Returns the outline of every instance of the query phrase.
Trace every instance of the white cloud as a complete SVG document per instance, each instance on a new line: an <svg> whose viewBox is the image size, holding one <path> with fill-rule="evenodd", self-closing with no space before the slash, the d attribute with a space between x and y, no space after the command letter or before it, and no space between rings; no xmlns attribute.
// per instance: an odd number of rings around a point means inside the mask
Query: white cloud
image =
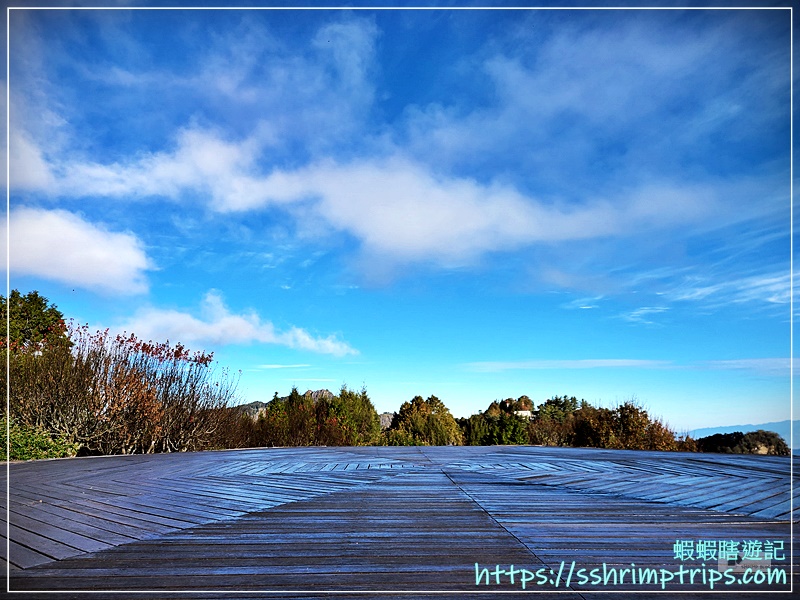
<svg viewBox="0 0 800 600"><path fill-rule="evenodd" d="M249 173L259 144L252 137L238 142L229 142L216 132L197 129L183 129L178 133L174 150L143 155L127 163L115 163L107 164L91 162L65 161L51 169L57 173L55 194L78 197L95 196L133 198L160 196L177 199L186 191L198 192L209 197L215 202L226 202L240 194L251 195L258 191Z"/></svg>
<svg viewBox="0 0 800 600"><path fill-rule="evenodd" d="M366 251L400 262L429 261L449 265L467 262L487 252L513 250L526 245L586 239L638 232L644 227L666 227L705 218L717 208L706 189L688 187L650 186L629 192L613 202L602 198L588 200L579 204L552 203L525 196L511 186L435 174L422 165L398 155L388 159L364 160L341 165L328 160L293 171L276 171L251 185L250 194L230 194L215 208L222 211L253 210L269 204L303 203L303 217L321 220L327 225L349 233L361 241Z"/></svg>
<svg viewBox="0 0 800 600"><path fill-rule="evenodd" d="M135 333L139 338L183 343L187 345L208 344L212 346L219 345L257 343L272 344L319 353L340 356L358 353L351 346L332 335L327 337L315 337L303 329L295 327L283 332L276 329L271 322L262 320L256 312L252 311L240 314L231 313L218 292L211 290L203 299L200 317L184 312L170 309L148 308L141 310L130 320L114 328Z"/></svg>
<svg viewBox="0 0 800 600"><path fill-rule="evenodd" d="M618 368L640 368L653 369L668 368L672 366L671 361L634 359L580 359L578 360L542 360L481 362L467 363L470 369L480 372L495 372L511 370L546 370L569 369Z"/></svg>
<svg viewBox="0 0 800 600"><path fill-rule="evenodd" d="M361 241L364 251L397 262L431 261L446 265L466 263L487 252L515 250L525 245L587 239L637 232L644 227L658 228L705 219L718 208L708 189L694 186L650 185L625 192L613 200L594 197L577 204L546 202L524 195L511 186L438 174L400 154L384 159L367 159L344 163L323 160L295 170L274 170L266 175L260 173L255 160L262 146L258 133L238 141L225 140L218 132L187 128L178 134L175 150L142 156L127 164L67 163L54 170L60 174L56 181L57 194L134 198L158 195L178 200L185 192L204 195L211 209L222 212L252 211L276 204L295 214L301 227L343 230Z"/></svg>
<svg viewBox="0 0 800 600"><path fill-rule="evenodd" d="M80 217L64 210L49 210L30 208L18 208L10 212L10 270L13 275L27 275L45 278L84 288L120 294L133 294L146 292L148 287L145 272L153 268L139 239L130 233L112 232L99 225L85 221ZM2 225L4 239L6 234L5 221Z"/></svg>

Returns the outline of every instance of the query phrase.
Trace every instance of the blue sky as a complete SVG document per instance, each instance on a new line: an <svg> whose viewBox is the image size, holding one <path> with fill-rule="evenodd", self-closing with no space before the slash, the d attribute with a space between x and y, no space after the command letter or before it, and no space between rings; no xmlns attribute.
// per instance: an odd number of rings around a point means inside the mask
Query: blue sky
<svg viewBox="0 0 800 600"><path fill-rule="evenodd" d="M77 321L214 352L218 367L240 372L241 401L268 400L277 391L365 386L379 411L392 411L415 395L438 395L456 416L468 416L497 399L527 395L538 402L563 393L608 406L633 397L676 429L788 419L790 336L790 26L788 10L652 11L362 11L12 10L10 24L10 287L38 291Z"/></svg>

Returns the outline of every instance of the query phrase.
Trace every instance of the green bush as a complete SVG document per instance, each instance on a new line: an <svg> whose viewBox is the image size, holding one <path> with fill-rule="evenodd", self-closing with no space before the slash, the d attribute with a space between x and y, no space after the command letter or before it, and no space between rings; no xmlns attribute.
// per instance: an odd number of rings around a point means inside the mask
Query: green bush
<svg viewBox="0 0 800 600"><path fill-rule="evenodd" d="M6 433L8 427L10 435L10 460L26 460L69 457L75 456L78 449L78 444L71 444L62 439L54 439L42 430L18 425L12 420L9 428L6 418L4 416L0 421L0 457L3 461L7 460L7 442Z"/></svg>

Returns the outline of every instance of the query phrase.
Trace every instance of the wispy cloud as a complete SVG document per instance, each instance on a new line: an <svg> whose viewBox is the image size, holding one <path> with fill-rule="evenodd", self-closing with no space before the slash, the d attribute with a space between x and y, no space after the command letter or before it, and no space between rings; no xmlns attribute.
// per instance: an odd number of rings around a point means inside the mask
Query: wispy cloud
<svg viewBox="0 0 800 600"><path fill-rule="evenodd" d="M226 15L206 35L198 36L179 11L153 24L148 13L123 17L101 12L70 16L83 35L67 39L46 35L47 28L19 10L14 16L15 43L12 61L12 168L19 173L12 179L13 189L84 195L170 195L185 185L185 177L201 176L197 189L214 181L213 164L202 157L215 149L203 140L175 132L200 131L211 122L218 141L258 137L259 147L246 146L247 159L284 159L301 147L312 154L329 152L344 140L348 143L364 137L364 123L375 97L375 47L380 33L372 18L333 13L316 28L303 28L300 36L282 39L266 22ZM168 27L173 18L176 49L169 60L153 60L153 44L135 34L138 26ZM95 133L95 119L105 117L104 131L128 142L129 153L112 152ZM89 110L75 97L73 87L62 82L64 72L75 86L96 90L104 99ZM240 181L242 163L231 164L230 145L220 155L220 167L233 181ZM121 116L136 113L137 135L130 137L130 122ZM157 98L152 110L140 110L144 98ZM87 51L98 57L88 67L82 58ZM190 154L194 145L200 145L197 155ZM156 177L150 184L141 175Z"/></svg>
<svg viewBox="0 0 800 600"><path fill-rule="evenodd" d="M656 315L664 313L668 311L669 307L642 307L632 311L621 315L623 319L630 322L648 325L653 325L657 323L649 318L652 315Z"/></svg>
<svg viewBox="0 0 800 600"><path fill-rule="evenodd" d="M239 314L230 313L218 291L211 290L203 299L200 318L189 313L171 309L147 308L140 311L131 319L118 325L114 329L132 332L142 339L165 340L187 344L205 344L218 345L259 343L279 345L295 349L337 356L357 354L355 349L335 336L317 337L300 327L292 327L285 331L279 331L270 321L263 321L255 311Z"/></svg>
<svg viewBox="0 0 800 600"><path fill-rule="evenodd" d="M599 307L599 301L603 299L603 296L595 296L593 297L588 297L578 298L569 302L564 303L559 307L569 310L584 310L595 309Z"/></svg>
<svg viewBox="0 0 800 600"><path fill-rule="evenodd" d="M467 363L464 367L477 372L498 372L514 370L563 370L586 369L654 369L687 370L732 370L745 371L765 376L789 376L791 362L790 358L742 358L736 359L695 361L684 363L671 360L633 359L589 359L567 360L549 360L491 361ZM800 374L800 359L794 359L794 371Z"/></svg>
<svg viewBox="0 0 800 600"><path fill-rule="evenodd" d="M258 365L254 368L261 370L286 369L302 369L307 368L313 366L309 364L264 364L262 365Z"/></svg>
<svg viewBox="0 0 800 600"><path fill-rule="evenodd" d="M744 359L714 360L701 362L698 366L704 368L730 370L741 370L754 372L761 375L774 376L789 376L793 361L789 358L746 358ZM794 359L793 369L795 373L800 373L800 359Z"/></svg>
<svg viewBox="0 0 800 600"><path fill-rule="evenodd" d="M473 168L495 157L547 187L583 193L588 180L593 189L624 185L625 180L643 182L661 169L676 169L687 175L685 156L694 156L707 165L706 151L713 146L721 154L734 153L741 134L757 135L758 126L741 118L757 114L759 122L775 122L789 101L784 70L788 65L786 53L775 45L761 45L758 54L740 40L749 33L742 20L721 15L710 28L702 19L688 19L664 28L665 18L633 13L597 16L588 28L580 18L565 27L561 22L552 35L530 36L540 22L520 22L517 36L495 44L493 53L476 56L469 66L490 81L492 100L468 110L456 101L429 105L409 112L407 140L415 155L440 168ZM735 142L729 146L712 142L716 135ZM775 62L764 65L766 46ZM535 59L524 51L533 47ZM614 65L612 77L607 66Z"/></svg>
<svg viewBox="0 0 800 600"><path fill-rule="evenodd" d="M3 236L9 235L10 254L9 261L12 274L36 276L95 291L117 294L139 294L148 291L146 272L154 268L147 256L140 240L134 234L111 231L103 226L85 220L76 214L63 210L50 210L24 207L11 210L10 216L10 228L7 233L5 220L0 226ZM5 259L5 244L0 251Z"/></svg>
<svg viewBox="0 0 800 600"><path fill-rule="evenodd" d="M47 162L41 149L26 135L19 131L14 131L11 135L9 146L12 150L9 156L9 170L12 189L19 190L30 190L55 191L56 181L51 165Z"/></svg>
<svg viewBox="0 0 800 600"><path fill-rule="evenodd" d="M788 304L790 300L791 278L788 268L785 272L774 272L733 279L726 281L708 282L696 277L688 278L674 290L670 294L671 298L677 301L683 301L702 300L712 304L755 302L770 304Z"/></svg>
<svg viewBox="0 0 800 600"><path fill-rule="evenodd" d="M581 359L579 360L539 360L517 361L475 362L466 365L469 369L480 372L494 372L512 370L550 370L573 369L622 368L633 368L656 369L671 368L675 366L671 361L661 360L627 359Z"/></svg>

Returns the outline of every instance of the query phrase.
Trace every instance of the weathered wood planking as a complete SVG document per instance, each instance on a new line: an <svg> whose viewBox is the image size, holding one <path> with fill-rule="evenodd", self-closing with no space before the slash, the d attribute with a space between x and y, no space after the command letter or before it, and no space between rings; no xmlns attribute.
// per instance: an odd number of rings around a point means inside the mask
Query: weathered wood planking
<svg viewBox="0 0 800 600"><path fill-rule="evenodd" d="M638 458L629 458L632 451L610 451L575 449L575 457L561 462L533 462L510 460L499 468L497 464L488 465L480 463L459 465L468 470L492 470L505 477L542 484L581 490L615 493L645 500L720 510L732 513L778 519L789 519L790 505L789 460L778 457L744 456L674 453L640 452ZM512 450L507 453L509 457L519 458L519 454ZM798 508L795 502L795 521Z"/></svg>
<svg viewBox="0 0 800 600"><path fill-rule="evenodd" d="M557 571L560 564L627 566L678 568L672 549L676 539L743 539L782 540L789 549L789 510L782 508L788 482L789 459L526 447L482 448L334 448L274 449L42 462L11 465L12 564L11 590L48 590L84 590L193 590L217 590L206 597L222 597L222 591L254 590L275 597L301 591L301 597L325 597L327 591L354 591L408 592L410 597L448 597L444 592L462 592L478 598L482 590L512 592L520 586L475 586L475 563L491 568L496 564ZM570 591L562 588L558 598L615 597L595 593L599 588L573 582ZM636 588L625 584L612 589L622 592Z"/></svg>
<svg viewBox="0 0 800 600"><path fill-rule="evenodd" d="M142 539L224 518L231 518L278 505L357 486L391 475L388 470L358 471L357 475L342 476L332 473L297 473L287 476L282 468L273 474L262 452L243 451L234 453L203 453L138 457L106 457L65 461L47 461L12 465L11 524L15 532L11 537L24 545L29 551L11 554L12 565L23 568L97 549L97 544L114 544L119 541L117 534ZM251 471L255 463L263 473L259 477L239 475L244 471ZM92 539L86 540L74 533L81 531L93 531ZM306 457L313 460L319 451L308 451ZM51 525L54 516L63 518Z"/></svg>

